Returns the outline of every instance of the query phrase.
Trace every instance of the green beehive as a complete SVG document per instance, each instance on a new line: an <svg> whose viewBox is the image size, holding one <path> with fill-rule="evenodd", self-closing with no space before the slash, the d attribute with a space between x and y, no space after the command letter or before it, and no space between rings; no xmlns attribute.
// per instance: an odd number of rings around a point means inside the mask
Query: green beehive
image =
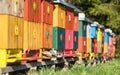
<svg viewBox="0 0 120 75"><path fill-rule="evenodd" d="M78 32L76 31L74 31L74 41L73 39L74 43L74 50L77 50L78 48Z"/></svg>
<svg viewBox="0 0 120 75"><path fill-rule="evenodd" d="M53 27L53 39L52 37L53 41L52 44L52 48L55 50L64 50L65 48L65 29L58 27Z"/></svg>
<svg viewBox="0 0 120 75"><path fill-rule="evenodd" d="M78 24L79 31L78 29L79 33L78 32L79 36L85 36L86 38L86 29L87 23L84 21L79 21L79 26Z"/></svg>

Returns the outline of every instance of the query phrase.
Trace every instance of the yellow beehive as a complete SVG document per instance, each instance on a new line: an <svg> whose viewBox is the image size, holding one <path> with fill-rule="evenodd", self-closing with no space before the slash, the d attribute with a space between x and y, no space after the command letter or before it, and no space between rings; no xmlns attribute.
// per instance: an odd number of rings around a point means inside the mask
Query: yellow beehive
<svg viewBox="0 0 120 75"><path fill-rule="evenodd" d="M24 21L24 38L23 47L24 49L28 49L33 50L40 49L40 30L41 32L40 28L41 24L39 23L32 22Z"/></svg>
<svg viewBox="0 0 120 75"><path fill-rule="evenodd" d="M23 46L23 37L22 39L23 35L23 18L13 16L7 15L0 15L0 49L13 49L22 48Z"/></svg>
<svg viewBox="0 0 120 75"><path fill-rule="evenodd" d="M63 28L65 28L65 7L64 6L59 4L55 4L54 6L54 10L53 15L54 13L53 18L53 25L55 28L55 26Z"/></svg>
<svg viewBox="0 0 120 75"><path fill-rule="evenodd" d="M22 56L23 40L23 18L18 17L5 14L1 14L0 17L0 67L6 67L8 63L11 63L22 60Z"/></svg>
<svg viewBox="0 0 120 75"><path fill-rule="evenodd" d="M108 53L108 43L104 43L104 53Z"/></svg>
<svg viewBox="0 0 120 75"><path fill-rule="evenodd" d="M100 28L98 28L97 37L97 41L102 41L102 32Z"/></svg>
<svg viewBox="0 0 120 75"><path fill-rule="evenodd" d="M92 50L91 45L91 38L87 38L87 48L86 52L89 53L92 51L91 48Z"/></svg>

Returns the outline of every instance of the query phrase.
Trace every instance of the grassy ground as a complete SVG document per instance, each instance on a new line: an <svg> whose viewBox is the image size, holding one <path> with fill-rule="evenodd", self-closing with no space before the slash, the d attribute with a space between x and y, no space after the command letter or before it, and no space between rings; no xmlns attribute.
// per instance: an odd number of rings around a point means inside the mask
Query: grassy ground
<svg viewBox="0 0 120 75"><path fill-rule="evenodd" d="M60 71L62 70L55 71L55 72L48 69L43 69L37 72L32 72L27 75L120 75L120 59L118 59L107 63L102 63L98 65L94 66L89 66L85 67L82 65L78 65L74 66L68 70L66 71Z"/></svg>

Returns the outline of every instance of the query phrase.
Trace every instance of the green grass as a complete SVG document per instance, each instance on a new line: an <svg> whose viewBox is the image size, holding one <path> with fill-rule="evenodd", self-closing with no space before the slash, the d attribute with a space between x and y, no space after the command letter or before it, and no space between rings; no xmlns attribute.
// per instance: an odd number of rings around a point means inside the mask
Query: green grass
<svg viewBox="0 0 120 75"><path fill-rule="evenodd" d="M84 67L84 65L76 65L69 69L70 70L64 71L59 70L55 71L51 71L50 69L47 68L46 70L45 68L37 72L32 72L29 74L27 75L120 75L120 59L119 59L106 63L102 63L98 65L94 66L90 66Z"/></svg>

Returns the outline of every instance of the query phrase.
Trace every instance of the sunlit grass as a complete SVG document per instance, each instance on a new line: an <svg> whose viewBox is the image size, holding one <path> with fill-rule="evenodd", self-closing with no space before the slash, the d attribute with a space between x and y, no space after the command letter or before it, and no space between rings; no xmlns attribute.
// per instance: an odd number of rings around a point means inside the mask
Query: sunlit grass
<svg viewBox="0 0 120 75"><path fill-rule="evenodd" d="M85 67L84 65L76 65L69 69L70 70L64 71L61 70L53 71L48 68L42 68L44 69L37 71L39 72L32 72L27 75L120 75L120 61L118 58L117 60L111 61L107 63L102 63L98 65L94 66L89 66Z"/></svg>

